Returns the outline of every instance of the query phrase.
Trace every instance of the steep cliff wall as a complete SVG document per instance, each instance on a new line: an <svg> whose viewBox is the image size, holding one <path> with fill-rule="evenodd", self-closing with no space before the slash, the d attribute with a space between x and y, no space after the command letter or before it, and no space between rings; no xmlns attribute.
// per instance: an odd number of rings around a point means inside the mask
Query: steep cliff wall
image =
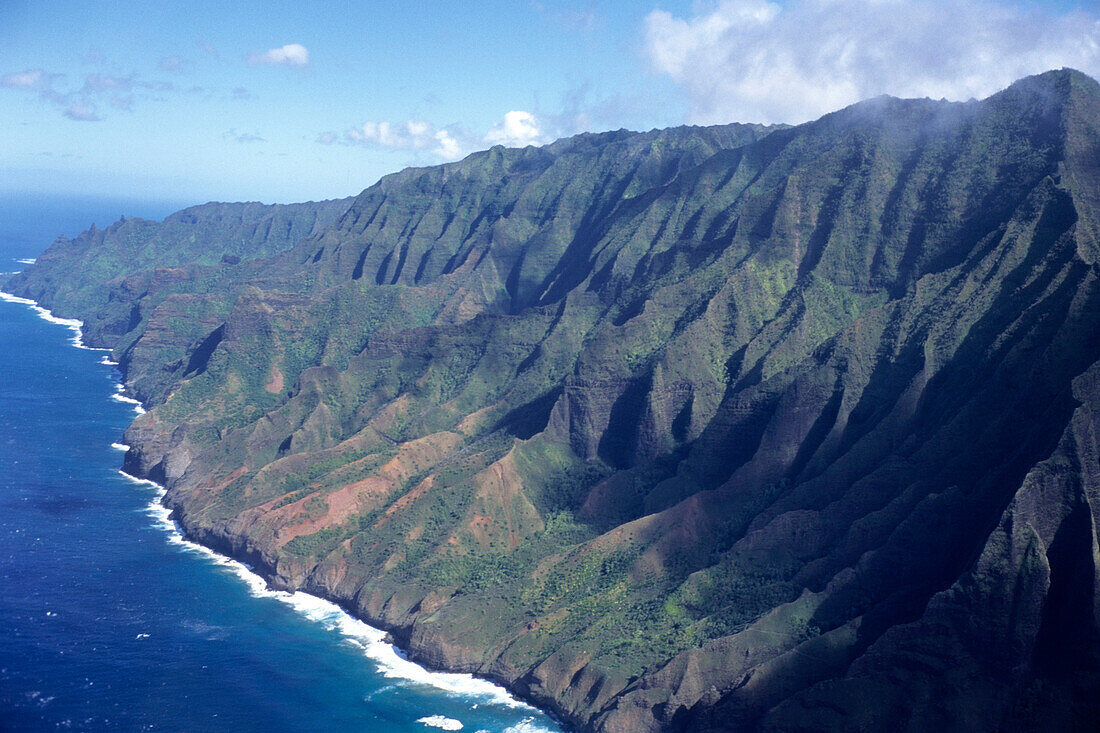
<svg viewBox="0 0 1100 733"><path fill-rule="evenodd" d="M1097 716L1100 600L1097 590L1097 362L1100 358L1100 86L1074 71L1024 79L990 99L962 104L880 97L791 129L732 126L578 136L541 148L488 150L453 164L396 173L363 192L329 227L303 223L298 244L274 256L228 264L215 243L190 263L96 280L101 306L78 311L122 362L130 389L152 408L130 427L128 468L167 482L169 506L196 537L261 566L278 584L325 594L389 630L428 663L492 676L586 728L603 730L980 729L1088 726ZM28 297L55 299L76 280L64 243L8 288ZM96 262L95 234L78 256Z"/></svg>

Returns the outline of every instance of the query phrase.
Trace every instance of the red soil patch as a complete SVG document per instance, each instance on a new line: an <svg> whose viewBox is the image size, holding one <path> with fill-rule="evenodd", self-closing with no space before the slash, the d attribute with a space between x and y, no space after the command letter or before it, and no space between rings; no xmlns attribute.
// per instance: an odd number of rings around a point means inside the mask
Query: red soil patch
<svg viewBox="0 0 1100 733"><path fill-rule="evenodd" d="M284 377L281 371L277 367L273 367L271 377L269 381L265 386L266 391L273 394L277 394L282 392L284 388Z"/></svg>

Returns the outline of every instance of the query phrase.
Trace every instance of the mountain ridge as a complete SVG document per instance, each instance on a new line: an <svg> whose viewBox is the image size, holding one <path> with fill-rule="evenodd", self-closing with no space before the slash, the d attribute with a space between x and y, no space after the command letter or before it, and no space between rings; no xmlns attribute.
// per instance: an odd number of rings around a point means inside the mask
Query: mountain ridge
<svg viewBox="0 0 1100 733"><path fill-rule="evenodd" d="M174 514L194 537L264 568L276 583L329 596L394 635L429 664L491 676L587 730L793 730L829 724L885 730L936 725L1027 729L1048 718L1083 727L1096 711L1087 691L1097 689L1096 496L1097 248L1100 87L1081 73L1065 70L1024 79L985 101L954 103L877 98L793 128L737 126L581 136L540 148L492 149L453 164L393 174L362 193L330 223L267 258L164 268L97 283L99 309L76 312L124 366L129 389L151 408L127 432L127 470L165 481ZM50 281L51 255L4 286L25 297L61 291Z"/></svg>

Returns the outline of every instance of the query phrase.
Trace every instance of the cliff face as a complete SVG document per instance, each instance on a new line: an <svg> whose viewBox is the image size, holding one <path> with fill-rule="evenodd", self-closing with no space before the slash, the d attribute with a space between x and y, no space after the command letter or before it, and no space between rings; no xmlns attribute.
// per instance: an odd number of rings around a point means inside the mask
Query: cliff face
<svg viewBox="0 0 1100 733"><path fill-rule="evenodd" d="M232 246L213 236L201 251L150 271L139 260L108 282L92 267L109 238L88 233L86 248L59 242L8 289L82 318L123 364L129 388L152 408L129 429L127 467L168 483L168 502L190 533L256 564L282 585L327 595L391 631L428 663L493 676L586 728L609 731L840 728L873 729L1087 727L1100 711L1097 412L1100 408L1100 86L1074 71L1027 78L987 100L962 104L879 98L791 129L737 126L578 136L543 148L493 149L454 164L403 171L362 192L327 228L316 219L290 224L282 253L256 247L240 263L217 262ZM157 252L158 245L115 236L113 252ZM95 307L61 294L96 292Z"/></svg>
<svg viewBox="0 0 1100 733"><path fill-rule="evenodd" d="M50 310L78 314L90 324L85 339L97 346L114 346L121 335L136 327L141 319L140 313L125 310L121 305L131 305L141 294L127 291L124 298L110 297L111 288L123 276L150 271L154 288L162 283L164 269L196 265L236 265L245 260L271 255L286 250L307 236L323 230L347 209L352 199L285 205L265 205L258 203L210 203L181 210L158 222L138 218L122 219L104 230L93 227L74 239L61 236L37 260L36 265L13 277L6 288L23 292Z"/></svg>

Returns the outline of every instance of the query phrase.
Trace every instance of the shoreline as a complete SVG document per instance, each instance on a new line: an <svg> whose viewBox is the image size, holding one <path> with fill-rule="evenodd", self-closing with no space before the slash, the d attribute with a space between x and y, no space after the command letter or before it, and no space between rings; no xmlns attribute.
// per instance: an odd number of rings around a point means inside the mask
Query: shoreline
<svg viewBox="0 0 1100 733"><path fill-rule="evenodd" d="M380 676L431 687L448 694L480 698L474 705L489 704L540 713L547 716L563 731L571 731L575 728L552 711L538 706L522 697L500 681L472 674L431 668L410 659L407 650L395 643L390 633L357 617L336 602L311 593L278 589L245 561L218 551L190 537L185 527L172 517L173 511L163 503L168 488L153 480L131 474L119 467L118 474L131 483L154 489L154 496L144 510L154 521L153 525L167 533L167 543L178 546L181 551L200 555L239 578L248 588L250 595L257 598L273 598L288 606L305 619L339 633L373 662ZM111 348L86 346L83 342L83 320L58 317L35 301L0 290L0 301L29 306L42 320L67 327L72 333L69 342L71 347L89 351L112 352ZM131 406L137 415L147 412L141 402L125 394L124 375L119 371L111 399ZM416 721L428 728L459 731L462 721L430 715ZM117 368L119 364L105 355L98 364ZM113 441L110 449L129 452L130 446ZM525 718L520 725L539 725L534 720Z"/></svg>

